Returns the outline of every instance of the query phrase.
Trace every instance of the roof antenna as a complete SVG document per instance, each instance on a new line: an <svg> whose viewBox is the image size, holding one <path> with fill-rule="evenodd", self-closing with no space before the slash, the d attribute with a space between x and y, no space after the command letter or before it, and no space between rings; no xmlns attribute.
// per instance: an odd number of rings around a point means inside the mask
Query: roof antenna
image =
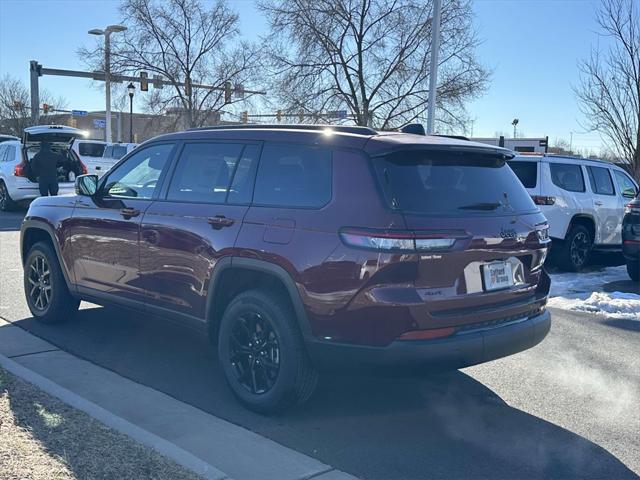
<svg viewBox="0 0 640 480"><path fill-rule="evenodd" d="M398 130L403 133L404 133L420 135L424 136L427 134L423 125L419 123L411 123L403 126Z"/></svg>

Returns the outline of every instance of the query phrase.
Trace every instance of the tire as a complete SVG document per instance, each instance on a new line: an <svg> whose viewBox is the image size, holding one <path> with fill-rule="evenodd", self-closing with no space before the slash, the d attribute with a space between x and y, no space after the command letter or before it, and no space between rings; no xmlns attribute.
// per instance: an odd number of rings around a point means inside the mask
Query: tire
<svg viewBox="0 0 640 480"><path fill-rule="evenodd" d="M25 294L28 306L33 316L39 321L46 324L52 324L64 322L73 316L78 309L80 302L71 295L65 282L57 256L51 245L45 242L38 242L29 250L24 267L23 281Z"/></svg>
<svg viewBox="0 0 640 480"><path fill-rule="evenodd" d="M302 403L309 399L317 385L318 375L308 356L296 321L295 314L289 304L276 293L265 290L250 290L237 295L227 307L221 320L218 338L218 355L228 384L239 401L248 409L264 414L278 412ZM256 346L256 338L260 341L260 346Z"/></svg>
<svg viewBox="0 0 640 480"><path fill-rule="evenodd" d="M17 205L11 197L5 184L4 181L0 181L0 211L10 211L16 208Z"/></svg>
<svg viewBox="0 0 640 480"><path fill-rule="evenodd" d="M588 261L590 252L593 244L593 240L589 231L584 225L573 225L570 229L556 257L556 262L561 269L573 272L578 272L585 266Z"/></svg>
<svg viewBox="0 0 640 480"><path fill-rule="evenodd" d="M640 260L627 260L626 266L629 277L634 281L637 282L640 280Z"/></svg>

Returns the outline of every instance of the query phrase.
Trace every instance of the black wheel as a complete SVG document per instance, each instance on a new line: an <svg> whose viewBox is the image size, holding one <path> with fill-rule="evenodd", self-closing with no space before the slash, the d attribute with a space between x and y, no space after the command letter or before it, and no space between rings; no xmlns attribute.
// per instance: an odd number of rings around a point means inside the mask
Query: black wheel
<svg viewBox="0 0 640 480"><path fill-rule="evenodd" d="M302 338L296 323L295 315L288 303L272 292L259 290L252 290L240 294L232 300L225 311L220 324L218 347L219 358L227 381L236 396L247 408L262 413L269 413L283 410L306 401L312 394L317 384L318 374L307 355Z"/></svg>
<svg viewBox="0 0 640 480"><path fill-rule="evenodd" d="M588 260L592 245L593 240L588 229L581 225L573 225L570 229L558 254L557 259L558 266L564 270L575 272L579 271L584 267Z"/></svg>
<svg viewBox="0 0 640 480"><path fill-rule="evenodd" d="M4 182L0 180L0 211L8 211L13 210L16 206L15 202L12 199Z"/></svg>
<svg viewBox="0 0 640 480"><path fill-rule="evenodd" d="M51 324L63 322L69 318L77 311L80 302L72 297L68 289L55 253L50 245L44 242L38 242L29 251L24 267L24 288L28 306L33 316L42 323Z"/></svg>
<svg viewBox="0 0 640 480"><path fill-rule="evenodd" d="M640 260L634 260L636 261L628 260L627 261L626 266L628 274L631 279L636 282L640 280Z"/></svg>

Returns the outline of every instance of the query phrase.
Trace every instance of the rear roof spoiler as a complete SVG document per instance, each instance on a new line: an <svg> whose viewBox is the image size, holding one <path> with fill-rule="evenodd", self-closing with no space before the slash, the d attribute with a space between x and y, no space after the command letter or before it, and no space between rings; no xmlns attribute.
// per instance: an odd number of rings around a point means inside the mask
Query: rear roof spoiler
<svg viewBox="0 0 640 480"><path fill-rule="evenodd" d="M411 123L400 127L399 131L403 133L420 135L425 136L427 135L426 131L423 125L419 123ZM429 134L432 136L449 138L466 141L471 141L466 136L458 135L432 134Z"/></svg>

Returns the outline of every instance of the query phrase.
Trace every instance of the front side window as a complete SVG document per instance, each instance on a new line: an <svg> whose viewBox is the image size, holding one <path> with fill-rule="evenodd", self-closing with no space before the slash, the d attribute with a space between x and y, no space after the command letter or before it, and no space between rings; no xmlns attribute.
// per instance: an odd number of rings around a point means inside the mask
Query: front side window
<svg viewBox="0 0 640 480"><path fill-rule="evenodd" d="M163 169L167 163L174 144L158 144L143 149L130 157L108 176L103 186L102 190L106 196L113 197L147 199L151 198Z"/></svg>
<svg viewBox="0 0 640 480"><path fill-rule="evenodd" d="M614 195L615 193L613 184L608 168L587 166L587 170L592 191L597 194L606 195Z"/></svg>
<svg viewBox="0 0 640 480"><path fill-rule="evenodd" d="M574 192L586 192L584 178L580 165L574 164L553 163L549 163L551 177L553 184L564 190Z"/></svg>
<svg viewBox="0 0 640 480"><path fill-rule="evenodd" d="M331 166L331 150L309 146L277 144L266 144L263 149L256 179L254 198L254 204L290 207L319 208L327 204L331 198L332 171Z"/></svg>
<svg viewBox="0 0 640 480"><path fill-rule="evenodd" d="M634 183L629 176L622 172L614 169L614 175L618 184L619 190L624 197L630 198L634 198L637 193L637 188Z"/></svg>
<svg viewBox="0 0 640 480"><path fill-rule="evenodd" d="M537 162L527 161L509 161L508 164L519 179L525 188L535 188L537 184Z"/></svg>
<svg viewBox="0 0 640 480"><path fill-rule="evenodd" d="M224 203L229 189L229 185L235 171L237 161L243 149L243 144L219 143L192 143L185 145L172 178L167 195L167 199L177 201L184 201L210 203Z"/></svg>

